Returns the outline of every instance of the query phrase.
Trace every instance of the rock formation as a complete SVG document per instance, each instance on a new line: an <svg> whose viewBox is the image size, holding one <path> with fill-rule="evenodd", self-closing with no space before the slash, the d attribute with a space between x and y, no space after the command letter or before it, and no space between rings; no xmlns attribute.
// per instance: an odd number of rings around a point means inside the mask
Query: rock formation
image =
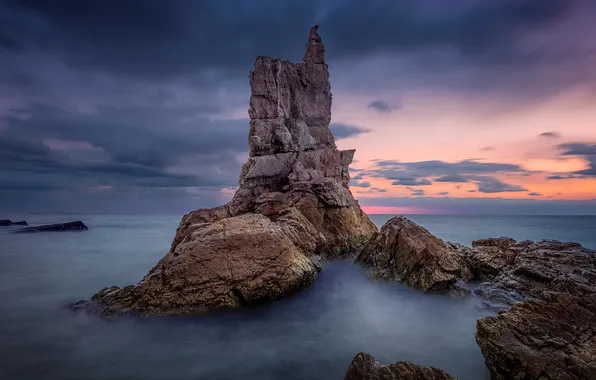
<svg viewBox="0 0 596 380"><path fill-rule="evenodd" d="M400 361L391 365L382 365L375 361L373 356L367 353L359 353L354 358L350 364L344 380L439 380L456 380L444 371L433 367L424 367L408 361Z"/></svg>
<svg viewBox="0 0 596 380"><path fill-rule="evenodd" d="M382 280L391 281L400 281L410 286L426 291L445 290L449 289L461 280L468 280L472 278L472 273L464 255L456 245L447 243L437 238L421 226L404 217L400 216L390 219L370 240L364 247L355 262L368 270L372 277ZM460 283L454 291L454 296L460 296L464 294L464 286Z"/></svg>
<svg viewBox="0 0 596 380"><path fill-rule="evenodd" d="M14 231L14 232L19 233L30 233L43 232L66 231L77 231L88 230L88 227L81 221L73 221L75 222L70 222L38 226L25 228ZM23 225L21 222L19 225ZM16 225L18 224L14 223Z"/></svg>
<svg viewBox="0 0 596 380"><path fill-rule="evenodd" d="M485 318L478 321L476 339L486 360L487 365L495 380L517 379L522 380L540 379L549 380L557 380L596 379L596 300L593 295L589 297L578 297L563 292L543 294L543 300L528 301L514 305L511 309L497 316Z"/></svg>
<svg viewBox="0 0 596 380"><path fill-rule="evenodd" d="M238 189L229 203L215 208L192 211L182 218L169 252L138 285L121 288L106 288L93 296L93 301L107 313L134 312L144 314L181 314L220 308L244 306L285 296L309 284L317 277L319 259L332 259L353 254L377 229L361 209L348 188L349 176L348 167L353 158L354 150L338 150L329 128L332 101L328 68L324 60L324 47L316 25L311 29L303 63L293 63L275 58L259 56L249 76L251 91L250 105L249 158L241 170Z"/></svg>
<svg viewBox="0 0 596 380"><path fill-rule="evenodd" d="M354 150L338 150L329 127L332 101L328 69L324 61L324 48L316 25L310 31L304 63L294 63L270 57L257 57L254 68L250 75L251 98L250 105L249 159L241 171L238 188L232 200L227 204L214 209L192 211L184 217L178 230L178 235L184 235L188 226L198 222L212 222L218 219L250 213L259 213L276 220L282 210L293 207L303 215L309 230L316 231L318 243L311 251L326 258L334 258L350 252L365 242L378 229L363 212L349 190L348 183L350 178L348 167L353 158Z"/></svg>
<svg viewBox="0 0 596 380"><path fill-rule="evenodd" d="M458 244L443 242L421 227L403 217L396 217L387 222L366 245L356 261L368 269L374 277L387 280L397 280L423 290L448 289L452 297L464 297L468 292L463 281L474 278L485 281L474 292L500 307L512 307L495 317L488 317L478 321L476 338L494 379L498 380L513 379L543 379L547 380L596 379L596 252L585 248L578 244L545 240L536 242L528 241L519 242L505 237L475 240L470 248ZM376 367L367 360L359 359L361 368ZM401 378L384 369L387 378Z"/></svg>
<svg viewBox="0 0 596 380"><path fill-rule="evenodd" d="M508 305L530 298L542 298L542 294L549 291L566 292L581 296L596 295L596 252L582 247L580 244L545 240L536 242L524 241L517 243L514 239L501 238L499 245L487 245L486 240L473 242L474 248L470 255L471 261L479 277L491 280L482 284L477 288L476 293L494 301L501 302Z"/></svg>

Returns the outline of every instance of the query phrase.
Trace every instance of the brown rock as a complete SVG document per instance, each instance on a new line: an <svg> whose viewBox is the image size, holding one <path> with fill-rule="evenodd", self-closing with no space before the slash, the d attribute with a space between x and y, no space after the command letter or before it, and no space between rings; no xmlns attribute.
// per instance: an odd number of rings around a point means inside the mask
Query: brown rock
<svg viewBox="0 0 596 380"><path fill-rule="evenodd" d="M542 298L542 293L549 291L567 292L580 296L587 296L596 294L596 252L585 248L576 243L567 243L555 241L539 241L537 242L525 242L509 245L504 248L491 247L490 253L482 247L475 247L471 262L477 265L482 265L482 271L486 274L489 264L493 264L491 268L496 272L491 281L480 285L476 292L490 299L510 304L528 298ZM479 261L481 257L485 259Z"/></svg>
<svg viewBox="0 0 596 380"><path fill-rule="evenodd" d="M183 240L169 253L136 285L122 288L114 287L103 289L91 298L102 305L104 314L114 314L132 312L144 315L174 315L199 312L214 309L242 307L276 299L296 292L314 281L320 268L296 247L280 226L264 216L256 214L247 214L237 217L226 218L210 223L193 224Z"/></svg>
<svg viewBox="0 0 596 380"><path fill-rule="evenodd" d="M367 353L359 353L354 358L350 364L344 379L347 380L456 380L444 371L433 367L429 367L421 366L409 361L400 361L390 365L382 365L375 361L373 356Z"/></svg>
<svg viewBox="0 0 596 380"><path fill-rule="evenodd" d="M101 291L92 298L105 314L132 311L143 314L179 314L247 305L278 298L296 291L312 282L316 276L319 260L353 255L377 229L361 209L348 188L350 176L348 168L353 159L354 150L338 151L329 128L332 101L328 68L324 61L324 46L315 26L311 31L304 63L294 63L270 57L257 57L250 79L251 94L250 105L249 158L241 170L238 188L230 202L212 209L194 210L182 218L169 252L138 285L122 288L112 287Z"/></svg>
<svg viewBox="0 0 596 380"><path fill-rule="evenodd" d="M452 246L437 238L424 228L404 217L400 216L391 219L381 228L380 232L375 234L365 246L355 262L368 269L374 278L392 281L402 281L408 285L425 291L442 290L447 290L459 280L468 280L472 278L472 274L464 255Z"/></svg>
<svg viewBox="0 0 596 380"><path fill-rule="evenodd" d="M544 300L529 301L515 305L509 310L497 316L484 318L478 321L476 339L486 360L487 365L495 380L515 379L522 380L538 379L555 380L596 379L596 301L593 297L577 297L567 293L548 293L543 296Z"/></svg>
<svg viewBox="0 0 596 380"><path fill-rule="evenodd" d="M324 55L325 49L318 31L319 26L315 24L310 30L309 35L309 39L307 45L306 52L303 61L307 63L325 64Z"/></svg>

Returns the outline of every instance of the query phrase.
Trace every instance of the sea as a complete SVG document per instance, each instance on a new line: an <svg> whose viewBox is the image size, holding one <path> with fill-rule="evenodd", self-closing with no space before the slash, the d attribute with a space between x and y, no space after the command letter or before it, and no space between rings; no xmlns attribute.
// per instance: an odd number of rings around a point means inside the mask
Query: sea
<svg viewBox="0 0 596 380"><path fill-rule="evenodd" d="M0 227L0 379L101 380L167 379L180 380L224 379L295 380L342 380L352 358L359 352L369 352L381 363L388 364L403 360L441 368L461 380L482 380L490 378L475 338L476 320L494 313L474 297L457 301L441 295L425 294L400 284L379 283L369 280L359 268L345 261L326 264L314 285L292 297L251 309L187 317L143 319L128 317L108 320L84 313L71 312L66 305L87 298L105 286L133 284L140 280L168 250L180 219L179 215L32 215L2 215L14 220L26 220L32 225L81 220L89 226L89 231L14 234L11 227ZM440 238L468 245L475 239L496 236L508 236L521 240L552 239L577 242L596 250L596 216L516 216L410 215L412 219ZM371 219L380 226L392 215L371 215Z"/></svg>

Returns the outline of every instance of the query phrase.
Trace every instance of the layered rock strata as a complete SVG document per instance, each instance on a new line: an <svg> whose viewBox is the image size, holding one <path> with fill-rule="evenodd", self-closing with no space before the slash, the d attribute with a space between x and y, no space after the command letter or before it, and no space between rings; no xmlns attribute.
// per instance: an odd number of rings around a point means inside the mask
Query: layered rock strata
<svg viewBox="0 0 596 380"><path fill-rule="evenodd" d="M471 279L473 275L465 256L457 245L449 244L434 236L423 227L404 217L400 216L391 219L369 240L357 258L355 262L365 268L373 278L388 281L399 281L424 291L436 291L454 288L454 294L463 294L465 286L457 281Z"/></svg>
<svg viewBox="0 0 596 380"><path fill-rule="evenodd" d="M215 208L192 211L182 218L169 252L137 285L122 288L114 287L104 289L92 297L95 305L108 314L130 312L146 315L183 314L215 309L245 306L286 296L308 285L315 279L320 268L318 261L348 256L354 253L377 229L360 208L350 191L348 166L353 160L355 150L338 150L329 127L332 101L328 68L324 59L324 47L316 25L310 30L304 62L296 63L269 57L258 56L249 77L251 90L250 106L249 157L241 170L238 187L231 201Z"/></svg>

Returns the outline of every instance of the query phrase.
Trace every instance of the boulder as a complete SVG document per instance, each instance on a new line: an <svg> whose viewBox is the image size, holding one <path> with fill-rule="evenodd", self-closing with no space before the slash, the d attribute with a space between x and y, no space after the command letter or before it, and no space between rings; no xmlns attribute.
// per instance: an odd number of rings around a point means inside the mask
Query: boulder
<svg viewBox="0 0 596 380"><path fill-rule="evenodd" d="M260 214L245 214L240 216L220 219L219 221L193 224L184 237L139 283L133 286L104 288L91 298L95 308L108 315L113 314L131 313L143 315L176 315L202 312L215 309L235 308L254 305L289 295L312 283L321 267L304 255L288 236L281 225Z"/></svg>
<svg viewBox="0 0 596 380"><path fill-rule="evenodd" d="M30 233L43 232L66 231L77 231L88 230L88 227L81 221L76 221L72 222L55 224L38 226L20 229L13 232L20 233Z"/></svg>
<svg viewBox="0 0 596 380"><path fill-rule="evenodd" d="M542 300L533 300L517 304L497 316L484 318L478 321L476 339L486 360L486 364L495 380L517 379L522 380L540 379L549 380L559 380L596 379L596 301L595 297L579 297L563 292L549 292L544 294Z"/></svg>
<svg viewBox="0 0 596 380"><path fill-rule="evenodd" d="M448 290L460 280L466 281L472 278L472 273L464 254L458 250L456 245L449 244L437 238L421 226L402 216L398 216L391 219L367 242L355 262L368 270L373 278L388 281L401 281L408 285L425 291Z"/></svg>
<svg viewBox="0 0 596 380"><path fill-rule="evenodd" d="M136 285L122 288L114 287L104 289L92 297L92 303L77 303L73 308L88 307L109 314L130 312L145 315L173 315L247 306L289 295L310 284L316 278L321 261L352 256L377 229L360 207L349 190L349 166L353 159L355 150L338 150L329 127L332 101L328 68L324 60L324 47L316 26L310 30L304 62L295 63L275 58L258 56L249 75L251 92L249 111L249 156L240 173L238 187L231 201L215 208L195 210L185 215L180 222L168 254Z"/></svg>
<svg viewBox="0 0 596 380"><path fill-rule="evenodd" d="M377 362L372 355L365 353L358 353L350 363L344 380L439 380L456 380L444 371L433 367L429 367L421 366L409 361L399 361L391 365L382 365Z"/></svg>
<svg viewBox="0 0 596 380"><path fill-rule="evenodd" d="M11 226L12 224L11 220L0 220L0 226Z"/></svg>

